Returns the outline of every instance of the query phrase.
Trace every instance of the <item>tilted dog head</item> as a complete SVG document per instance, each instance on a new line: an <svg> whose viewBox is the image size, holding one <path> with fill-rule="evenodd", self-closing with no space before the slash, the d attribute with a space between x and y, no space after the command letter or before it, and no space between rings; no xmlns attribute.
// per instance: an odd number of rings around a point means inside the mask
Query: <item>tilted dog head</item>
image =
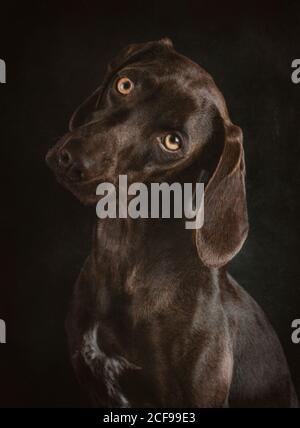
<svg viewBox="0 0 300 428"><path fill-rule="evenodd" d="M244 180L245 171L241 129L230 122L224 99L210 75L199 66L175 51L169 38L157 42L129 45L109 65L103 84L76 110L71 119L68 133L48 152L47 161L60 183L68 189L84 203L93 203L97 201L95 189L100 182L107 181L116 184L119 175L126 174L129 182L181 181L183 177L196 182L204 169L208 177L205 193L205 224L195 235L199 256L206 266L221 266L228 262L240 249L247 235L248 227Z"/></svg>

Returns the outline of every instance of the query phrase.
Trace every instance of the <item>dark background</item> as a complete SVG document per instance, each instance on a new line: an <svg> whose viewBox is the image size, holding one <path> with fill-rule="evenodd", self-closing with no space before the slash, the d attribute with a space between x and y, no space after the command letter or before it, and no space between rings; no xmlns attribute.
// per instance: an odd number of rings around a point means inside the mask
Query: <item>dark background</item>
<svg viewBox="0 0 300 428"><path fill-rule="evenodd" d="M110 2L109 7L102 2L73 2L56 5L50 2L10 4L9 11L1 6L0 39L0 57L7 62L7 85L0 85L0 120L2 193L1 198L1 256L0 317L7 322L7 345L0 345L0 406L80 406L85 404L70 367L64 330L64 320L74 283L90 245L91 231L95 215L94 211L83 207L56 183L44 160L47 149L66 131L69 118L73 110L101 81L107 61L122 47L128 43L152 40L167 36L171 37L177 50L199 63L211 73L227 101L232 121L243 128L247 169L247 189L251 230L245 246L228 268L264 309L281 339L297 389L300 395L300 346L291 343L291 321L300 317L299 250L299 198L300 86L291 82L291 61L300 57L300 9L295 2L252 2L249 7L228 2L224 4L198 1L172 2Z"/></svg>

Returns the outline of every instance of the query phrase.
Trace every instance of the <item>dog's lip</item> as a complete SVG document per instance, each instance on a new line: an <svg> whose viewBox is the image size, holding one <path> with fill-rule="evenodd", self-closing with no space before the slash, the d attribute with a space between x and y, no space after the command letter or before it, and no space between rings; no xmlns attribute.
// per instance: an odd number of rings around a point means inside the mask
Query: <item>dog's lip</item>
<svg viewBox="0 0 300 428"><path fill-rule="evenodd" d="M74 186L78 188L81 187L85 187L91 185L95 185L101 182L107 181L102 174L97 175L87 180L76 180L69 178L67 173L62 173L59 169L55 169L54 172L56 177L59 182L68 186Z"/></svg>
<svg viewBox="0 0 300 428"><path fill-rule="evenodd" d="M100 177L94 177L90 179L86 180L75 180L68 177L68 174L64 174L58 171L56 173L57 178L61 181L69 185L73 185L77 187L84 186L88 185L95 184L102 178Z"/></svg>

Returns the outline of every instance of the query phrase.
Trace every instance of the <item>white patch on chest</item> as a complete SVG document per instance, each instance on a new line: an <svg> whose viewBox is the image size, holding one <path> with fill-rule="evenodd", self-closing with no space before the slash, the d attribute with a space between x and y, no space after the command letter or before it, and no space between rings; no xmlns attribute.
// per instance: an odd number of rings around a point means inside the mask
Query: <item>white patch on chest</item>
<svg viewBox="0 0 300 428"><path fill-rule="evenodd" d="M81 350L81 355L95 377L102 378L107 389L107 393L117 407L125 408L131 406L122 392L118 380L118 378L123 371L127 369L140 369L135 365L130 363L124 358L119 356L113 357L109 357L99 348L98 341L98 324L96 324L94 328L85 333L83 337L83 344Z"/></svg>

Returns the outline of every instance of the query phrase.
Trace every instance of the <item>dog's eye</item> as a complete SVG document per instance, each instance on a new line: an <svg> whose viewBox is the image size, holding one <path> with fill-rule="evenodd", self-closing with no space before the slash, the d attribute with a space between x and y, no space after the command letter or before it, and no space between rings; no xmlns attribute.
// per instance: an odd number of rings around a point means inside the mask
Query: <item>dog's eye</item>
<svg viewBox="0 0 300 428"><path fill-rule="evenodd" d="M123 95L128 95L134 88L134 84L130 79L126 77L123 77L116 81L116 88L119 93Z"/></svg>
<svg viewBox="0 0 300 428"><path fill-rule="evenodd" d="M167 135L163 137L161 141L164 148L169 151L176 151L180 149L182 144L180 137L175 134L167 134Z"/></svg>

